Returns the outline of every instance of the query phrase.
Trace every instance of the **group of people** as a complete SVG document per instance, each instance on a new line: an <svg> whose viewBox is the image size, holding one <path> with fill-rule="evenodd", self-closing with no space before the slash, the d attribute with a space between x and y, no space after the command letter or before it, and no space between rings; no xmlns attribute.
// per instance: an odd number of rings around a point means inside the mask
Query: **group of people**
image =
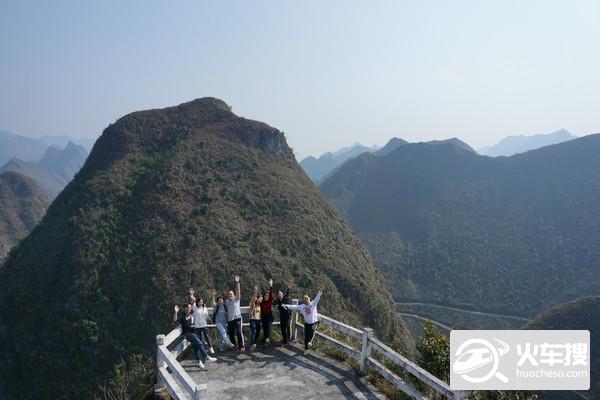
<svg viewBox="0 0 600 400"><path fill-rule="evenodd" d="M263 341L266 345L271 343L271 338L273 318L273 309L277 307L279 315L282 340L282 347L290 343L290 322L291 312L295 311L304 317L304 351L307 355L312 345L315 331L318 324L317 304L323 291L322 286L312 301L308 295L304 295L302 304L291 306L289 296L290 289L293 285L293 280L288 281L288 285L285 291L279 290L274 297L273 280L269 278L269 290L261 295L258 290L258 286L254 286L254 292L249 305L250 339L251 350L255 350L259 339L261 327L263 332ZM204 369L204 362L216 362L215 352L208 331L208 309L203 298L195 296L195 289L189 288L189 295L191 302L185 305L181 313L178 305L174 306L174 315L173 320L180 322L182 333L194 348L195 356L200 367ZM213 310L212 319L220 335L219 350L232 349L238 348L240 352L246 352L246 347L242 330L241 293L240 277L235 274L234 279L236 291L228 290L225 300L222 296L217 296L217 291L213 289L212 294Z"/></svg>

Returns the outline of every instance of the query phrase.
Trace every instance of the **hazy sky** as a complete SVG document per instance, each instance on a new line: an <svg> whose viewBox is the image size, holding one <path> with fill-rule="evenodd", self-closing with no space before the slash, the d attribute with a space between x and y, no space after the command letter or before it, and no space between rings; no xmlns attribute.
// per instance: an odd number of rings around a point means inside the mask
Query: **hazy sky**
<svg viewBox="0 0 600 400"><path fill-rule="evenodd" d="M85 137L96 136L110 123L131 111L173 105L203 96L216 96L226 101L238 115L267 122L285 132L289 143L299 155L318 154L352 143L383 144L393 135L412 141L457 136L476 148L496 142L506 135L549 132L563 127L578 135L600 132L600 1L554 1L338 1L148 1L51 1L1 0L0 5L0 127L21 134L68 134Z"/></svg>

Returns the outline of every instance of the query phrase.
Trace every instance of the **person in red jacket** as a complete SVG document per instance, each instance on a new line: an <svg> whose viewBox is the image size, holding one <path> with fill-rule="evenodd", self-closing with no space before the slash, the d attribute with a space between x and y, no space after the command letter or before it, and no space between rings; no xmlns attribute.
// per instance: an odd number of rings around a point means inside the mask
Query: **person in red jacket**
<svg viewBox="0 0 600 400"><path fill-rule="evenodd" d="M264 293L262 301L260 304L261 310L261 318L263 333L265 339L265 343L268 344L271 342L271 336L273 319L273 315L272 311L274 299L273 292L273 280L269 279L269 291Z"/></svg>

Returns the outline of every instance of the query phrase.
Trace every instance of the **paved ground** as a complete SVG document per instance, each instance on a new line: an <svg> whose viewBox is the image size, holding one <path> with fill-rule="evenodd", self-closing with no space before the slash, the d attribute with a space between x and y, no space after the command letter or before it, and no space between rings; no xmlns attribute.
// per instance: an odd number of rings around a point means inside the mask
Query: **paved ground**
<svg viewBox="0 0 600 400"><path fill-rule="evenodd" d="M260 347L255 351L242 354L236 351L231 351L217 354L218 361L214 363L206 363L206 370L200 370L191 355L180 363L197 383L207 383L209 399L229 400L280 399L306 400L311 399L364 399L373 400L386 398L364 379L359 377L350 366L327 357L317 352L304 356L299 345L285 347Z"/></svg>

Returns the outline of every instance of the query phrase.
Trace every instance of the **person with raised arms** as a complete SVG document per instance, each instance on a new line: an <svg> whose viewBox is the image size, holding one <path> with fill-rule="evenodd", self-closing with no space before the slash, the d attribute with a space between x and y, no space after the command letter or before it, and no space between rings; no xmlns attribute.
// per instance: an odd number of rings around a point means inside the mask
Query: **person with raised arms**
<svg viewBox="0 0 600 400"><path fill-rule="evenodd" d="M227 332L227 307L225 304L224 298L221 296L217 297L217 293L216 289L212 289L213 313L213 320L217 329L221 336L221 342L219 346L219 350L223 351L226 345L230 349L236 346L231 343L229 336Z"/></svg>
<svg viewBox="0 0 600 400"><path fill-rule="evenodd" d="M289 294L294 282L291 277L288 281L288 285L285 291L285 293L280 290L277 292L277 296L275 300L275 304L278 308L280 324L280 328L282 337L282 341L281 345L283 346L287 345L290 340L290 311L285 308L285 306L290 304Z"/></svg>
<svg viewBox="0 0 600 400"><path fill-rule="evenodd" d="M303 304L295 305L284 305L285 308L291 311L296 311L303 316L305 322L304 325L304 353L305 355L309 353L309 349L313 347L312 343L316 329L319 323L317 309L317 305L324 289L322 285L319 289L317 294L312 301L308 295L304 295L303 300Z"/></svg>
<svg viewBox="0 0 600 400"><path fill-rule="evenodd" d="M211 343L210 338L208 334L208 312L203 298L198 298L194 297L195 291L192 287L189 290L190 299L192 300L193 310L193 325L194 331L202 341L203 337L209 348L209 353L214 355L214 350Z"/></svg>
<svg viewBox="0 0 600 400"><path fill-rule="evenodd" d="M261 311L260 315L264 337L264 341L267 345L271 343L271 338L273 318L273 314L272 312L274 296L273 293L273 279L269 279L269 288L268 292L265 292L260 303L260 309Z"/></svg>
<svg viewBox="0 0 600 400"><path fill-rule="evenodd" d="M256 345L260 331L261 321L261 306L263 298L260 294L259 296L258 286L254 286L254 293L250 300L249 307L249 320L251 333L250 337L251 343L251 349L253 352L256 348Z"/></svg>
<svg viewBox="0 0 600 400"><path fill-rule="evenodd" d="M183 312L181 313L178 305L174 305L174 312L173 321L181 324L182 333L187 341L191 343L194 348L196 359L200 368L205 369L204 361L208 360L210 362L216 361L217 359L208 355L199 337L193 332L193 321L192 304L187 304L185 307Z"/></svg>
<svg viewBox="0 0 600 400"><path fill-rule="evenodd" d="M235 275L234 279L236 286L236 292L229 290L227 293L227 299L225 303L227 308L227 321L228 335L231 341L239 348L240 352L245 352L245 347L242 329L242 316L240 302L241 294L240 279L239 275Z"/></svg>

